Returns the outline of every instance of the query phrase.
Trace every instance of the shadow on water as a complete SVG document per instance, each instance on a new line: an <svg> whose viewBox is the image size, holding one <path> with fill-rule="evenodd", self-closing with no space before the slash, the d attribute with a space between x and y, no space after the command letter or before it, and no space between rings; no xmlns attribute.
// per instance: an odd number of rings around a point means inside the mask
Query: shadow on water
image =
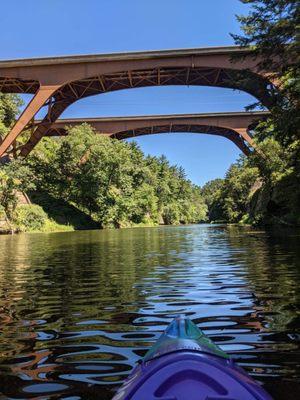
<svg viewBox="0 0 300 400"><path fill-rule="evenodd" d="M5 398L16 399L68 398L77 399L111 399L115 390L123 381L138 360L176 314L183 313L190 316L199 327L235 359L277 399L295 399L299 393L299 267L300 261L299 231L258 231L249 228L199 225L195 226L131 229L112 231L87 231L51 234L28 234L0 237L0 392Z"/></svg>

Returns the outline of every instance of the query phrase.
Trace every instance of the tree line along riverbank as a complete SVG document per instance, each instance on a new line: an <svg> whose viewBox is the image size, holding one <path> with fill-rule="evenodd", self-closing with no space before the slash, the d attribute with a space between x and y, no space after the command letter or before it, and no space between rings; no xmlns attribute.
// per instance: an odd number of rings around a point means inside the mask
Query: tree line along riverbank
<svg viewBox="0 0 300 400"><path fill-rule="evenodd" d="M85 124L68 129L68 136L58 139L44 138L26 160L14 160L0 167L0 230L43 231L81 229L95 227L104 228L143 225L192 223L207 221L237 222L258 225L300 225L300 158L299 105L300 84L296 28L299 23L299 14L296 1L251 0L251 6L248 16L238 17L245 35L233 35L236 44L243 46L252 46L254 57L259 56L261 60L257 67L263 69L266 64L274 66L273 81L277 82L277 87L270 85L269 94L273 98L270 117L258 124L253 130L255 150L248 158L242 157L228 169L224 179L217 179L209 182L201 188L193 184L186 178L184 170L180 167L170 165L166 158L145 156L136 143L125 143L97 135L89 125ZM14 122L21 106L20 96L0 94L0 137L4 137ZM33 204L20 204L19 193L26 193L32 200ZM248 108L263 107L259 102ZM26 140L26 132L21 139Z"/></svg>
<svg viewBox="0 0 300 400"><path fill-rule="evenodd" d="M69 130L69 135L61 140L45 138L32 154L25 160L13 160L1 168L2 193L0 200L3 210L11 223L19 230L61 229L46 222L49 218L54 222L74 228L94 227L103 228L116 228L140 225L172 224L201 222L206 219L207 207L201 194L201 189L186 179L184 171L181 167L171 166L166 158L145 156L135 143L126 143L97 135L89 125L83 124ZM27 193L35 204L27 205L19 205L15 194L19 192Z"/></svg>
<svg viewBox="0 0 300 400"><path fill-rule="evenodd" d="M268 139L268 150L273 149L269 159L276 165L277 174L282 171L282 177L271 182L264 181L259 171L257 155L247 158L243 157L230 167L224 179L217 179L209 182L201 188L187 180L183 168L171 166L166 158L145 156L135 143L122 142L97 135L89 125L84 124L69 129L69 135L60 139L44 138L32 153L26 160L13 160L0 168L0 228L3 232L18 231L35 231L44 232L82 229L117 228L136 226L152 226L162 224L168 225L218 221L234 223L271 224L297 224L297 189L292 179L286 173L284 158L277 153L280 149L274 139ZM290 187L286 182L291 179L290 193L286 192ZM276 173L273 167L272 174Z"/></svg>

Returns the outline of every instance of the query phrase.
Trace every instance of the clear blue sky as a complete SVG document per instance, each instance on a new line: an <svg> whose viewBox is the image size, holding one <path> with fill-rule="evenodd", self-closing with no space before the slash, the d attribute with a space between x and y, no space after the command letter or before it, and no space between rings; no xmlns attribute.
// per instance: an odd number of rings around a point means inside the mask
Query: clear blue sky
<svg viewBox="0 0 300 400"><path fill-rule="evenodd" d="M124 51L200 47L228 45L234 44L229 32L239 33L239 27L234 14L247 14L247 7L238 0L3 0L1 5L0 24L1 45L0 52L0 59L7 59L76 54L101 53ZM253 98L245 93L219 88L193 87L154 87L119 91L87 98L72 105L62 116L73 117L161 114L230 111L243 110L246 105L253 102ZM197 184L202 184L211 179L224 176L225 171L239 155L238 149L226 139L207 135L182 133L147 136L136 139L145 153L156 155L165 154L171 163L181 165L185 168L188 177Z"/></svg>

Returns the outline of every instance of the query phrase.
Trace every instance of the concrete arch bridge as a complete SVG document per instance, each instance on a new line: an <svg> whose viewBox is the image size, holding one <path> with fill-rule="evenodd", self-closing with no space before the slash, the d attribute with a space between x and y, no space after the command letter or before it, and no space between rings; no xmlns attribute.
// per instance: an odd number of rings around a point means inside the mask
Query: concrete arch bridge
<svg viewBox="0 0 300 400"><path fill-rule="evenodd" d="M263 112L238 112L216 113L194 114L164 115L117 117L58 119L47 132L46 136L63 136L67 135L66 127L71 127L85 122L91 125L97 132L120 140L143 135L178 132L189 132L215 135L224 137L232 141L245 155L249 154L253 145L253 139L250 132L252 127L260 120L266 117L270 113L265 111ZM41 126L44 121L36 121L37 126Z"/></svg>
<svg viewBox="0 0 300 400"><path fill-rule="evenodd" d="M25 109L9 133L0 144L0 157L4 155L22 132L31 122L42 107L47 106L47 113L43 120L34 129L28 142L18 150L18 155L25 156L30 152L43 136L48 135L52 128L54 123L67 107L76 101L85 97L117 90L150 86L173 85L185 85L214 86L241 90L251 94L262 102L269 110L274 104L274 97L272 93L275 87L271 78L272 71L266 70L262 71L258 66L260 60L254 57L252 50L234 46L224 47L138 52L43 58L4 61L0 61L0 91L4 93L29 93L35 95Z"/></svg>

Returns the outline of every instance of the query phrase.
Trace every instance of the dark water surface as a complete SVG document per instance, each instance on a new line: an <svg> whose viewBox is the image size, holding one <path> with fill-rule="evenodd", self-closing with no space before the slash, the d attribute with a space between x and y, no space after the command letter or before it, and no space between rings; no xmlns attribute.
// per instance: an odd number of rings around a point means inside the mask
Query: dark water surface
<svg viewBox="0 0 300 400"><path fill-rule="evenodd" d="M198 326L237 361L277 399L300 399L299 320L300 241L299 231L279 231L271 233L247 228L198 225L194 226L132 229L113 231L92 231L46 234L26 234L0 237L0 399L111 399L115 390L174 316L180 313L188 314Z"/></svg>

